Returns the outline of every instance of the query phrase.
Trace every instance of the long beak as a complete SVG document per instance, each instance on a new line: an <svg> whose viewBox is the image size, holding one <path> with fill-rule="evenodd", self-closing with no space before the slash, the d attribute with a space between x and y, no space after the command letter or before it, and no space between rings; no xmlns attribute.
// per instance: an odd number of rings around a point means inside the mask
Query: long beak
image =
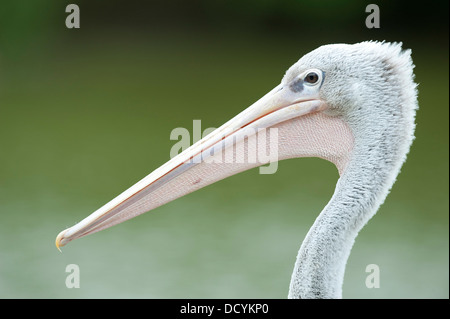
<svg viewBox="0 0 450 319"><path fill-rule="evenodd" d="M263 129L267 129L281 122L315 112L323 110L326 106L317 96L311 96L295 94L288 88L280 84L248 108L202 139L151 173L140 181L75 225L59 233L56 239L56 245L58 249L73 240L102 230L146 212L205 186L242 171L266 163L259 163L216 165L207 160L226 148L241 142L253 132Z"/></svg>

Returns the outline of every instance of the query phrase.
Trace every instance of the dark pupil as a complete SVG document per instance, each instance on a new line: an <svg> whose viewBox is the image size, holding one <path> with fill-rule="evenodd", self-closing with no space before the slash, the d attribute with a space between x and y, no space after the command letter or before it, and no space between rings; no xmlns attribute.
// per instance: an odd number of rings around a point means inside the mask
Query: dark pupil
<svg viewBox="0 0 450 319"><path fill-rule="evenodd" d="M306 81L309 83L316 83L318 80L318 75L315 73L309 73L306 78Z"/></svg>

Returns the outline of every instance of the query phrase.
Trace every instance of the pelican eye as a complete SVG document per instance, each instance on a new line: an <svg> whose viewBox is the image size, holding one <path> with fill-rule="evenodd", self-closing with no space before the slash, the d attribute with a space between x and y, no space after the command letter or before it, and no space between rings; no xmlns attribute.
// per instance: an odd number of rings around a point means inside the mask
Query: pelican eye
<svg viewBox="0 0 450 319"><path fill-rule="evenodd" d="M315 72L311 72L307 74L304 80L306 82L311 84L315 84L317 83L319 79L319 75Z"/></svg>

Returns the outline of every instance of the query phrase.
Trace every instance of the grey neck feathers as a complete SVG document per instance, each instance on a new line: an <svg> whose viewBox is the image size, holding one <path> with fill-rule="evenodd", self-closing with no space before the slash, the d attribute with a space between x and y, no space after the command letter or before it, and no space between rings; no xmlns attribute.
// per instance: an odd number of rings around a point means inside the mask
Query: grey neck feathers
<svg viewBox="0 0 450 319"><path fill-rule="evenodd" d="M333 197L317 218L307 235L299 251L290 285L289 298L342 298L342 287L346 263L357 234L374 214L385 199L398 173L406 153L402 148L394 147L385 148L379 145L383 145L382 135L379 140L372 146L355 146L352 157L344 173L338 181ZM369 152L370 147L374 148Z"/></svg>

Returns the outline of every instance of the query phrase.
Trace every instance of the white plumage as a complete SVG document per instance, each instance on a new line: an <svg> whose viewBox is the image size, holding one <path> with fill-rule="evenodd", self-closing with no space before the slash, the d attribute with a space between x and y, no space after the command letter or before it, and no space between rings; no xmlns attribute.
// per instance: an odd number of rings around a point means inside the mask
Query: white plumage
<svg viewBox="0 0 450 319"><path fill-rule="evenodd" d="M375 42L364 42L359 44L349 45L341 44L322 46L303 57L288 71L286 77L311 66L325 70L328 81L324 82L321 91L323 98L331 108L326 112L343 118L353 132L354 144L347 165L337 184L333 197L316 220L305 239L300 249L292 277L289 294L290 298L342 298L342 285L346 263L357 234L383 203L399 172L401 166L405 160L414 136L414 118L417 107L416 86L413 80L413 66L409 51L401 52L401 45Z"/></svg>

